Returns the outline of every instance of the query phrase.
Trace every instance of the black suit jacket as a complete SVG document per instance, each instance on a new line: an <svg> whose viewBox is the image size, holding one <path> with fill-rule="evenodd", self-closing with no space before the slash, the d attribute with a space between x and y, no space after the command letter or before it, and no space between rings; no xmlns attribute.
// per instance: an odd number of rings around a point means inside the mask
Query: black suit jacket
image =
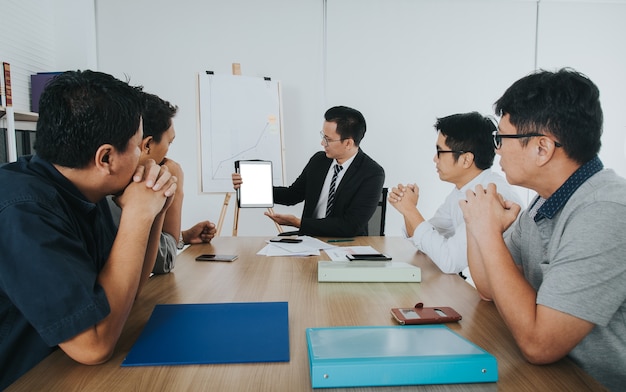
<svg viewBox="0 0 626 392"><path fill-rule="evenodd" d="M385 177L384 169L360 149L344 175L336 190L334 206L330 215L326 218L318 219L313 216L327 173L334 160L327 157L323 150L312 156L300 175L290 187L274 187L274 202L283 205L294 205L300 202L305 202L301 220L300 234L316 236L349 237L368 234L367 223L374 213L380 199Z"/></svg>

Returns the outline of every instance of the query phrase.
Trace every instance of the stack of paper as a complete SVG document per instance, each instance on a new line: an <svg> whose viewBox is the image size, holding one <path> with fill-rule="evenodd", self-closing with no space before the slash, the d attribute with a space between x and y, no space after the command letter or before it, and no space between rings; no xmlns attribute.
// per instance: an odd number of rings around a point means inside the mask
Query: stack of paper
<svg viewBox="0 0 626 392"><path fill-rule="evenodd" d="M408 264L409 263L389 261L385 262L371 261L344 261L340 262L330 261L318 261L318 282L421 282L421 268Z"/></svg>
<svg viewBox="0 0 626 392"><path fill-rule="evenodd" d="M421 282L421 272L420 268L404 262L371 260L355 260L351 261L345 256L357 254L365 255L380 254L380 252L371 246L349 246L345 247L334 247L325 249L326 254L328 255L331 261L318 261L318 282Z"/></svg>
<svg viewBox="0 0 626 392"><path fill-rule="evenodd" d="M303 256L320 255L320 250L336 247L315 238L308 236L298 236L294 238L302 239L302 242L296 243L272 242L268 241L266 246L259 251L256 255L273 256Z"/></svg>

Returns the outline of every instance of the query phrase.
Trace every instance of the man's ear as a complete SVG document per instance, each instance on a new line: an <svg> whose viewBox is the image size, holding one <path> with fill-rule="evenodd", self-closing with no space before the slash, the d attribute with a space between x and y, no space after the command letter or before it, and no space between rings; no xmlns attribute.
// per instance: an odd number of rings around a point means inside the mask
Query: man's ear
<svg viewBox="0 0 626 392"><path fill-rule="evenodd" d="M112 156L113 146L109 144L104 144L99 147L96 152L94 159L95 165L98 169L106 171L108 173L110 173L111 161Z"/></svg>
<svg viewBox="0 0 626 392"><path fill-rule="evenodd" d="M474 154L471 152L467 152L463 154L463 159L462 163L464 168L469 168L473 165L474 161Z"/></svg>
<svg viewBox="0 0 626 392"><path fill-rule="evenodd" d="M546 137L539 137L535 139L537 139L537 143L535 147L537 152L536 160L538 165L542 166L549 162L556 151L556 147L554 142L550 138Z"/></svg>
<svg viewBox="0 0 626 392"><path fill-rule="evenodd" d="M141 149L142 153L149 154L150 152L150 146L153 141L153 137L151 136L146 136L142 141L141 145Z"/></svg>

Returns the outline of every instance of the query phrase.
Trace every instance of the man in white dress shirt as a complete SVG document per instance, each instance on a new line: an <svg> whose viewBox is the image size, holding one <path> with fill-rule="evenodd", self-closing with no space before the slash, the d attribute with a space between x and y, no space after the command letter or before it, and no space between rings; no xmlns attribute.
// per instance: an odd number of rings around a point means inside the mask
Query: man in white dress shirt
<svg viewBox="0 0 626 392"><path fill-rule="evenodd" d="M391 190L388 200L404 217L403 233L410 239L417 249L427 254L443 273L458 273L473 285L469 272L467 256L467 241L463 214L459 206L459 200L466 199L465 192L469 189L473 189L479 184L485 186L490 183L496 184L498 190L506 200L510 200L522 205L522 200L513 187L500 175L491 171L495 153L491 135L497 130L492 120L476 112L471 112L439 118L434 126L438 134L436 146L436 153L433 159L440 179L456 185L431 219L426 220L417 207L419 196L419 187L415 184L399 184Z"/></svg>

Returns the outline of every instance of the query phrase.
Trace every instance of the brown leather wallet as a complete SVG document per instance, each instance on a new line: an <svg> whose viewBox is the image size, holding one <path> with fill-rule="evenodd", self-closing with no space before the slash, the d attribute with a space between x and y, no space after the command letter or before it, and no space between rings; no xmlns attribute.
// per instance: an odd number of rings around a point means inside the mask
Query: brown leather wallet
<svg viewBox="0 0 626 392"><path fill-rule="evenodd" d="M414 308L392 308L391 313L398 323L402 325L429 324L435 324L453 322L457 322L463 318L460 314L450 307L424 307L422 302L416 304Z"/></svg>

